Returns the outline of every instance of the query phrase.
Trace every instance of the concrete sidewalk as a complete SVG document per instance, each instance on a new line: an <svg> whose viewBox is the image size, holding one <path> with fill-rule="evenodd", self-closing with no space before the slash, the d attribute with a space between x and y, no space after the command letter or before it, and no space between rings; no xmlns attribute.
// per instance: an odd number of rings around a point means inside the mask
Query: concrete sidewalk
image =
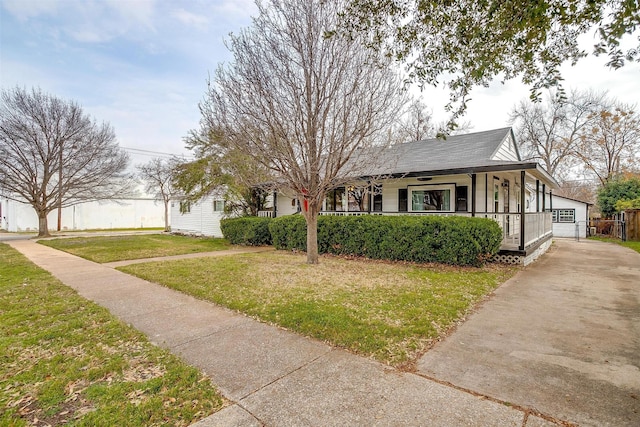
<svg viewBox="0 0 640 427"><path fill-rule="evenodd" d="M210 257L216 257L241 254L246 253L252 253L274 251L274 247L264 246L260 246L256 247L249 247L230 249L217 251L193 253L160 257L145 258L139 259L117 261L101 264L104 266L114 268L127 265L151 262L162 261L197 258Z"/></svg>
<svg viewBox="0 0 640 427"><path fill-rule="evenodd" d="M487 396L469 393L414 374L401 372L389 367L272 326L266 325L225 309L118 271L30 241L16 241L8 243L83 296L109 309L113 314L147 334L152 342L167 348L206 373L233 404L197 424L198 427L221 426L354 426L550 426L554 424L523 409L502 403Z"/></svg>

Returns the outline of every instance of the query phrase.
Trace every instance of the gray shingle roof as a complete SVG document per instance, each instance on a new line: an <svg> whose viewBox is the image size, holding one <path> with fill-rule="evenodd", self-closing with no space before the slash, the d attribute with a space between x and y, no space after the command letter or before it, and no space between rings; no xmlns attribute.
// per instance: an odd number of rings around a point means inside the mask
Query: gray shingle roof
<svg viewBox="0 0 640 427"><path fill-rule="evenodd" d="M447 139L431 139L395 145L386 150L370 169L371 175L394 174L464 168L483 166L504 165L518 162L492 160L493 155L501 144L510 134L511 128L507 127L487 131L446 137Z"/></svg>

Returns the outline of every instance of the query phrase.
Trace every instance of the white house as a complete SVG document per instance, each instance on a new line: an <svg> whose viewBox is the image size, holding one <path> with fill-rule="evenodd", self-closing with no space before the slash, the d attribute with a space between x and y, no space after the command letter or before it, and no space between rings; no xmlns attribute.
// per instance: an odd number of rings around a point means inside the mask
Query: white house
<svg viewBox="0 0 640 427"><path fill-rule="evenodd" d="M164 227L164 208L162 202L146 198L131 198L106 201L99 201L80 203L73 206L63 208L61 218L61 230L113 229L118 228L147 228ZM0 197L0 229L11 232L38 231L38 218L31 205ZM51 231L56 230L58 221L58 210L56 209L48 215L48 226Z"/></svg>
<svg viewBox="0 0 640 427"><path fill-rule="evenodd" d="M589 221L589 207L593 205L587 202L557 195L553 195L553 199L547 198L547 209L552 213L553 233L554 237L586 238Z"/></svg>
<svg viewBox="0 0 640 427"><path fill-rule="evenodd" d="M178 199L171 201L171 230L175 233L216 237L223 237L220 227L220 221L224 215L224 201L221 196L210 195L196 202L181 201Z"/></svg>
<svg viewBox="0 0 640 427"><path fill-rule="evenodd" d="M386 150L375 166L369 166L367 172L346 185L339 186L327 194L321 215L358 215L369 214L392 215L458 215L491 218L502 227L503 239L498 258L504 261L525 264L532 261L550 246L552 234L552 213L546 211L552 200L552 190L557 189L558 184L545 169L535 162L522 162L511 127L449 137L445 140L433 139L395 145ZM281 216L298 212L303 196L283 190L274 195L272 209L258 213L263 216Z"/></svg>

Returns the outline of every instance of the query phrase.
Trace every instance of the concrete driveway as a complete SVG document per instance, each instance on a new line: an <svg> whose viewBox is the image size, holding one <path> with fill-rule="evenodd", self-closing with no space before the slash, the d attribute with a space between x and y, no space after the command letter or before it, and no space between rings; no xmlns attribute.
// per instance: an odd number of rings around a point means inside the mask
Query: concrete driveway
<svg viewBox="0 0 640 427"><path fill-rule="evenodd" d="M499 288L492 299L487 302L454 333L426 354L418 363L419 374L519 406L533 409L561 420L585 426L640 426L640 254L618 245L586 240L580 241L557 239L549 253Z"/></svg>

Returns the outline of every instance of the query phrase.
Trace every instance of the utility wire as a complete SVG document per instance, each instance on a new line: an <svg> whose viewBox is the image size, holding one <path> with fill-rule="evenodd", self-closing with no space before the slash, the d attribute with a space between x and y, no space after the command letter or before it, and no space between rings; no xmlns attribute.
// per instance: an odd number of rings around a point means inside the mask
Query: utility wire
<svg viewBox="0 0 640 427"><path fill-rule="evenodd" d="M148 156L153 157L166 157L170 158L177 157L186 159L190 159L194 156L181 154L181 155L169 153L150 150L141 149L126 147L120 147L126 151L131 152L135 154Z"/></svg>

